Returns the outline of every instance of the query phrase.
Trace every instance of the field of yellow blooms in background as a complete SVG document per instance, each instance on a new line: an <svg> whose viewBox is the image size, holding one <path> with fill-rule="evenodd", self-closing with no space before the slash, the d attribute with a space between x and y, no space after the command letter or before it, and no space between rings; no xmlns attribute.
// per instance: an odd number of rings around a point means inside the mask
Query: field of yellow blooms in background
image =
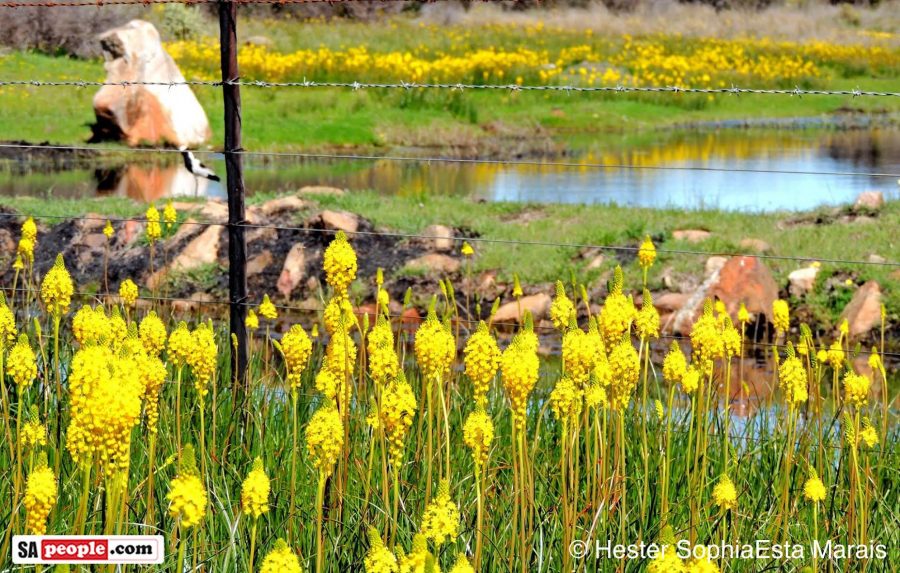
<svg viewBox="0 0 900 573"><path fill-rule="evenodd" d="M519 325L493 323L493 312L448 281L439 282L423 321L400 321L378 272L364 288L351 288L368 253L355 251L352 240L339 231L324 250L325 310L314 321L298 322L258 292L248 314L249 341L229 339L226 324L207 316L178 316L133 278L111 286L114 293L81 298L62 257L42 276L33 267L42 240L31 218L21 224L13 281L0 295L0 368L3 446L0 450L0 489L6 499L0 563L7 566L12 534L165 534L167 562L155 570L299 572L644 571L659 573L777 570L884 571L897 562L897 427L891 423L884 348L856 349L843 328L835 337L793 319L787 301L773 305L770 345L756 346L746 334L759 320L742 306L731 311L709 300L684 344L661 337L659 316L645 287L657 258L649 237L641 245L636 261L645 285L626 285L618 267L603 302L588 300L586 285L558 282L548 325L536 325L527 311ZM568 548L607 539L613 543L657 543L660 553L623 561L575 559ZM759 562L723 557L724 548L761 539L800 548ZM145 232L152 259L178 219L172 207L147 210ZM769 382L778 391L762 398L744 381L745 358L771 361ZM252 365L246 387L230 382L231 349L248 343ZM375 303L374 317L357 311L360 302ZM857 370L853 359L862 354L870 368ZM462 256L478 257L477 251L463 242ZM812 553L815 541L828 548L825 556ZM558 355L545 355L544 347L559 347Z"/></svg>
<svg viewBox="0 0 900 573"><path fill-rule="evenodd" d="M818 41L799 43L761 38L728 39L683 37L674 35L595 37L591 30L576 33L539 24L523 27L495 24L473 29L432 25L404 26L421 43L396 49L373 44L322 46L283 53L261 45L243 45L238 57L243 78L251 80L288 81L401 81L427 83L505 84L562 83L593 86L673 86L699 88L746 87L807 87L817 85L830 77L865 74L876 78L897 73L899 50L887 40L857 45L839 45ZM172 42L165 45L187 76L211 80L218 78L218 43L214 39Z"/></svg>

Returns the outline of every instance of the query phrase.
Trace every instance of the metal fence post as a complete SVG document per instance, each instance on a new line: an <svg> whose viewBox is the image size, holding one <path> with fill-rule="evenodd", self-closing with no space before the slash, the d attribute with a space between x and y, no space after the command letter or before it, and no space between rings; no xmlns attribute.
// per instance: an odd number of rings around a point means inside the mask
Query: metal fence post
<svg viewBox="0 0 900 573"><path fill-rule="evenodd" d="M230 82L239 80L236 27L237 21L237 3L227 0L219 0L219 11L221 64L224 111L224 146L228 208L229 294L231 344L236 337L237 343L236 349L232 346L232 382L235 387L245 388L248 359L247 339L245 322L247 295L245 221L245 196L242 167L241 126L241 107L240 86Z"/></svg>

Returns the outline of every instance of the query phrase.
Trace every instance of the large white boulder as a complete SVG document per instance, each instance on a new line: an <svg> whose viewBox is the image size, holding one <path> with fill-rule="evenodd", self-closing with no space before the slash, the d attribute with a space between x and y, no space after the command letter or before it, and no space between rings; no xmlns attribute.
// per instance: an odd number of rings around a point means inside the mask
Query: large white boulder
<svg viewBox="0 0 900 573"><path fill-rule="evenodd" d="M94 139L120 139L132 146L144 144L196 147L210 139L211 132L206 114L189 86L150 85L146 86L103 86L94 97L93 104L97 122L94 128ZM185 82L184 78L171 56L163 49L158 32L150 22L133 20L122 26L106 31L98 37L106 60L107 82Z"/></svg>

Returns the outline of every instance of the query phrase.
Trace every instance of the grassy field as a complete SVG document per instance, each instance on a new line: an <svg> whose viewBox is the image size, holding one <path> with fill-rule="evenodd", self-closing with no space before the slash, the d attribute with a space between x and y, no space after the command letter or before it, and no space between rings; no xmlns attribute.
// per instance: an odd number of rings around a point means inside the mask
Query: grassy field
<svg viewBox="0 0 900 573"><path fill-rule="evenodd" d="M61 265L45 276L22 281L25 289L1 304L4 368L3 446L0 450L0 488L7 497L0 563L7 563L10 533L157 533L166 537L166 563L147 571L183 571L185 563L206 571L298 571L297 562L310 571L415 571L554 571L743 572L792 566L838 571L891 571L900 556L891 540L896 531L897 428L887 410L885 372L877 367L871 378L853 373L847 339L839 338L821 358L785 349L779 374L761 374L781 390L762 400L744 385L742 322L736 328L711 308L693 332L690 365L656 359L671 343L657 338L651 312L630 307L624 294L640 291L640 283L617 277L596 323L575 325L572 305L584 303L571 292L557 294L551 314L561 330L542 329L544 339L563 339L562 360L537 356L537 339L527 323L514 338L485 328L479 335L449 327L459 319L454 301L435 288L431 315L414 333L387 319L370 331L340 309L303 325L275 320L276 308L258 307L261 324L250 344L251 374L247 388L230 384L229 342L221 324L199 318L186 325L164 308L139 299L154 293L140 289L81 310ZM585 560L572 553L573 544L605 541L677 545L678 556ZM340 302L366 253L354 253L340 237L324 258L329 296ZM791 562L771 555L760 561L720 558L708 546L752 543L762 537L802 547ZM873 545L868 556L813 558L813 540ZM734 416L716 392L727 392L746 416ZM653 282L664 264L645 259ZM809 350L812 341L803 335L790 340Z"/></svg>
<svg viewBox="0 0 900 573"><path fill-rule="evenodd" d="M669 35L648 31L645 36L592 32L593 28L567 28L538 20L518 25L497 23L449 25L397 17L380 25L349 22L247 22L247 37L267 31L273 45L245 45L240 54L244 79L365 81L445 81L449 82L608 85L677 85L697 87L808 87L897 91L898 51L893 34L886 32L856 33L856 43L842 44L810 39L803 42L746 37L718 38ZM267 90L243 89L245 147L258 150L361 148L413 146L446 150L466 146L479 155L503 154L502 135L537 140L550 137L564 149L580 137L601 143L604 139L687 123L740 118L807 117L847 110L895 114L900 107L892 98L658 95L437 92L401 92L334 90ZM7 87L0 89L0 139L79 144L89 137L92 89ZM0 79L103 80L102 63L11 51L0 56ZM212 38L166 44L189 78L216 79L217 48ZM212 145L218 147L222 132L221 97L216 88L197 87L196 92L207 111L215 134Z"/></svg>

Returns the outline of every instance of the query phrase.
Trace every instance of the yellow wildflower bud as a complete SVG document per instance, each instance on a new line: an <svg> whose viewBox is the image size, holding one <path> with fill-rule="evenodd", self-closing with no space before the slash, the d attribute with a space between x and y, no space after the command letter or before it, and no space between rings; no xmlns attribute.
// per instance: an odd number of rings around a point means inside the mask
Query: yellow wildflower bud
<svg viewBox="0 0 900 573"><path fill-rule="evenodd" d="M539 377L540 362L535 348L528 340L523 331L516 335L501 356L501 363L502 379L511 408L516 429L519 432L524 432L526 423L526 409L528 398Z"/></svg>
<svg viewBox="0 0 900 573"><path fill-rule="evenodd" d="M731 479L726 475L722 475L719 481L713 490L712 496L715 504L723 510L734 510L737 506L737 491Z"/></svg>
<svg viewBox="0 0 900 573"><path fill-rule="evenodd" d="M573 303L569 298L561 281L556 281L556 295L551 304L550 311L551 320L557 329L562 330L568 327L571 319L574 318L576 311Z"/></svg>
<svg viewBox="0 0 900 573"><path fill-rule="evenodd" d="M464 553L460 553L457 555L457 559L453 567L451 568L449 573L476 573L473 567Z"/></svg>
<svg viewBox="0 0 900 573"><path fill-rule="evenodd" d="M37 236L37 228L34 220L32 217L28 217L23 223L21 229L21 237L27 239L33 242L36 242Z"/></svg>
<svg viewBox="0 0 900 573"><path fill-rule="evenodd" d="M787 301L780 299L773 301L773 323L777 332L788 332L790 324L789 311L789 307Z"/></svg>
<svg viewBox="0 0 900 573"><path fill-rule="evenodd" d="M19 389L20 392L31 385L37 376L37 368L35 355L28 340L27 335L21 334L17 342L9 353L7 360L7 373L13 380Z"/></svg>
<svg viewBox="0 0 900 573"><path fill-rule="evenodd" d="M302 573L303 571L296 554L290 548L287 544L284 539L279 538L274 547L264 558L258 573Z"/></svg>
<svg viewBox="0 0 900 573"><path fill-rule="evenodd" d="M642 269L648 269L652 266L656 259L657 254L655 246L649 235L647 235L640 247L637 255L639 264Z"/></svg>
<svg viewBox="0 0 900 573"><path fill-rule="evenodd" d="M57 484L56 477L53 471L48 465L46 457L43 453L32 471L28 476L25 488L23 501L26 511L26 529L29 534L36 535L45 535L47 528L47 519L50 512L57 502Z"/></svg>
<svg viewBox="0 0 900 573"><path fill-rule="evenodd" d="M514 273L513 278L514 285L512 295L516 298L520 298L523 296L523 292L518 275Z"/></svg>
<svg viewBox="0 0 900 573"><path fill-rule="evenodd" d="M624 334L630 331L632 322L636 318L637 312L630 296L626 296L622 291L623 285L623 274L621 268L617 266L615 272L615 278L610 292L606 298L600 315L599 326L605 342L609 347L619 342Z"/></svg>
<svg viewBox="0 0 900 573"><path fill-rule="evenodd" d="M196 526L202 521L206 514L208 502L207 494L196 467L193 446L187 445L183 450L180 471L172 481L166 498L169 503L168 513L173 519L177 519L182 527L189 528Z"/></svg>
<svg viewBox="0 0 900 573"><path fill-rule="evenodd" d="M845 375L843 380L844 388L844 400L850 405L858 407L865 406L868 400L868 394L871 382L867 376L848 371Z"/></svg>
<svg viewBox="0 0 900 573"><path fill-rule="evenodd" d="M687 370L687 363L686 358L678 344L677 341L673 341L671 345L670 350L665 357L663 364L663 376L666 381L671 384L676 384L681 382Z"/></svg>
<svg viewBox="0 0 900 573"><path fill-rule="evenodd" d="M35 246L33 241L27 238L23 237L19 240L17 247L17 255L26 262L30 264L34 263L34 250Z"/></svg>
<svg viewBox="0 0 900 573"><path fill-rule="evenodd" d="M739 307L738 314L738 321L745 324L749 322L751 318L745 304L741 302Z"/></svg>
<svg viewBox="0 0 900 573"><path fill-rule="evenodd" d="M640 370L640 363L638 354L629 339L625 337L619 344L615 346L609 356L609 360L612 376L609 392L610 407L617 410L624 410L629 404L631 395L638 381Z"/></svg>
<svg viewBox="0 0 900 573"><path fill-rule="evenodd" d="M826 487L814 469L810 468L810 476L806 481L803 487L803 495L806 500L814 503L818 503L826 499L827 491Z"/></svg>
<svg viewBox="0 0 900 573"><path fill-rule="evenodd" d="M473 256L475 252L472 246L466 241L464 241L461 250L461 254L467 257Z"/></svg>
<svg viewBox="0 0 900 573"><path fill-rule="evenodd" d="M171 200L168 200L166 204L163 211L163 219L165 223L167 228L169 228L174 225L177 220L177 212Z"/></svg>
<svg viewBox="0 0 900 573"><path fill-rule="evenodd" d="M17 330L15 322L15 317L12 311L6 303L5 295L0 294L0 323L0 353L16 342Z"/></svg>
<svg viewBox="0 0 900 573"><path fill-rule="evenodd" d="M421 325L416 332L414 345L417 362L425 377L431 382L448 374L456 353L456 342L450 329L437 319L432 302L432 306L426 319Z"/></svg>
<svg viewBox="0 0 900 573"><path fill-rule="evenodd" d="M326 282L338 293L345 293L351 282L356 278L357 268L357 256L343 231L338 231L334 239L326 249L323 258L323 266L326 276Z"/></svg>
<svg viewBox="0 0 900 573"><path fill-rule="evenodd" d="M391 550L385 547L378 531L374 528L370 526L368 533L370 547L364 559L365 573L398 573L398 568L397 558Z"/></svg>
<svg viewBox="0 0 900 573"><path fill-rule="evenodd" d="M120 284L119 291L119 295L125 307L134 307L139 294L137 285L130 279L126 279Z"/></svg>
<svg viewBox="0 0 900 573"><path fill-rule="evenodd" d="M208 392L208 385L213 379L217 363L217 349L214 332L211 324L202 323L191 333L192 347L191 351L187 358L187 363L190 367L194 377L194 384L201 401Z"/></svg>
<svg viewBox="0 0 900 573"><path fill-rule="evenodd" d="M74 292L74 286L71 277L65 267L62 254L58 254L55 262L52 268L48 271L43 280L41 286L41 298L46 307L48 312L52 315L58 317L68 312L72 296Z"/></svg>
<svg viewBox="0 0 900 573"><path fill-rule="evenodd" d="M863 419L863 428L861 429L859 434L860 440L866 447L871 449L879 443L878 433L872 425L868 417Z"/></svg>
<svg viewBox="0 0 900 573"><path fill-rule="evenodd" d="M270 481L264 470L262 459L258 456L254 461L252 468L242 484L241 493L241 503L244 514L256 519L269 511L269 505L268 500L270 492Z"/></svg>
<svg viewBox="0 0 900 573"><path fill-rule="evenodd" d="M501 354L497 343L485 323L481 320L474 334L468 339L464 351L465 372L473 384L473 399L480 404L486 401L490 383L494 378L499 367Z"/></svg>
<svg viewBox="0 0 900 573"><path fill-rule="evenodd" d="M681 381L681 388L684 393L689 395L698 390L700 378L700 373L692 364L686 371Z"/></svg>
<svg viewBox="0 0 900 573"><path fill-rule="evenodd" d="M256 313L253 309L249 309L245 320L245 324L247 329L252 332L256 331L259 327L259 319Z"/></svg>
<svg viewBox="0 0 900 573"><path fill-rule="evenodd" d="M110 220L107 220L105 225L103 229L103 233L107 240L112 238L114 234L114 229L112 225Z"/></svg>
<svg viewBox="0 0 900 573"><path fill-rule="evenodd" d="M407 434L415 416L417 403L414 392L403 374L385 386L382 396L381 421L388 441L391 466L398 469L403 458Z"/></svg>
<svg viewBox="0 0 900 573"><path fill-rule="evenodd" d="M306 441L307 451L314 465L321 475L326 477L331 475L335 464L343 446L343 425L340 414L333 405L325 405L317 410L313 415L306 429Z"/></svg>
<svg viewBox="0 0 900 573"><path fill-rule="evenodd" d="M789 345L788 357L779 365L779 382L787 403L793 407L798 404L806 402L808 398L807 377L802 361L794 355L792 347Z"/></svg>
<svg viewBox="0 0 900 573"><path fill-rule="evenodd" d="M24 268L24 264L23 259L21 254L17 253L14 261L12 267L14 271L22 271Z"/></svg>
<svg viewBox="0 0 900 573"><path fill-rule="evenodd" d="M648 340L659 337L660 329L660 317L658 312L652 302L652 296L648 289L644 289L641 309L637 314L635 320L635 326L639 337L644 340Z"/></svg>
<svg viewBox="0 0 900 573"><path fill-rule="evenodd" d="M550 396L551 408L557 418L565 424L577 420L580 414L583 398L581 387L573 381L571 377L567 376L563 376L556 384Z"/></svg>
<svg viewBox="0 0 900 573"><path fill-rule="evenodd" d="M145 215L146 221L146 236L151 245L161 238L162 233L160 223L160 215L155 206L151 204L146 211Z"/></svg>
<svg viewBox="0 0 900 573"><path fill-rule="evenodd" d="M187 364L188 359L193 351L193 343L190 331L188 329L186 324L183 320L177 326L169 335L168 346L168 356L173 365L177 368Z"/></svg>
<svg viewBox="0 0 900 573"><path fill-rule="evenodd" d="M269 298L268 294L264 294L263 300L259 306L258 311L259 315L268 320L274 320L278 318L278 313L276 308Z"/></svg>
<svg viewBox="0 0 900 573"><path fill-rule="evenodd" d="M390 322L380 315L377 320L376 324L367 337L368 363L369 372L375 382L382 385L396 376L400 369L399 360L394 347L394 340L392 328Z"/></svg>
<svg viewBox="0 0 900 573"><path fill-rule="evenodd" d="M563 335L562 348L563 363L566 372L578 386L584 385L595 368L597 359L596 346L596 341L592 339L590 334L576 328L571 328Z"/></svg>
<svg viewBox="0 0 900 573"><path fill-rule="evenodd" d="M438 546L457 537L460 519L459 507L451 500L449 489L449 483L445 478L440 484L436 497L428 503L424 512L421 523L421 533L429 540Z"/></svg>
<svg viewBox="0 0 900 573"><path fill-rule="evenodd" d="M295 390L300 387L302 374L308 362L312 349L312 342L300 324L294 324L282 338L281 343L282 352L285 360L287 372L287 380L291 388Z"/></svg>
<svg viewBox="0 0 900 573"><path fill-rule="evenodd" d="M157 315L155 311L151 311L141 320L139 328L140 339L143 346L148 355L156 357L165 349L167 333L165 325Z"/></svg>
<svg viewBox="0 0 900 573"><path fill-rule="evenodd" d="M480 469L487 461L490 450L494 437L494 428L492 420L490 416L485 410L483 405L479 404L474 411L469 414L464 424L463 431L463 441L470 449L475 466Z"/></svg>

